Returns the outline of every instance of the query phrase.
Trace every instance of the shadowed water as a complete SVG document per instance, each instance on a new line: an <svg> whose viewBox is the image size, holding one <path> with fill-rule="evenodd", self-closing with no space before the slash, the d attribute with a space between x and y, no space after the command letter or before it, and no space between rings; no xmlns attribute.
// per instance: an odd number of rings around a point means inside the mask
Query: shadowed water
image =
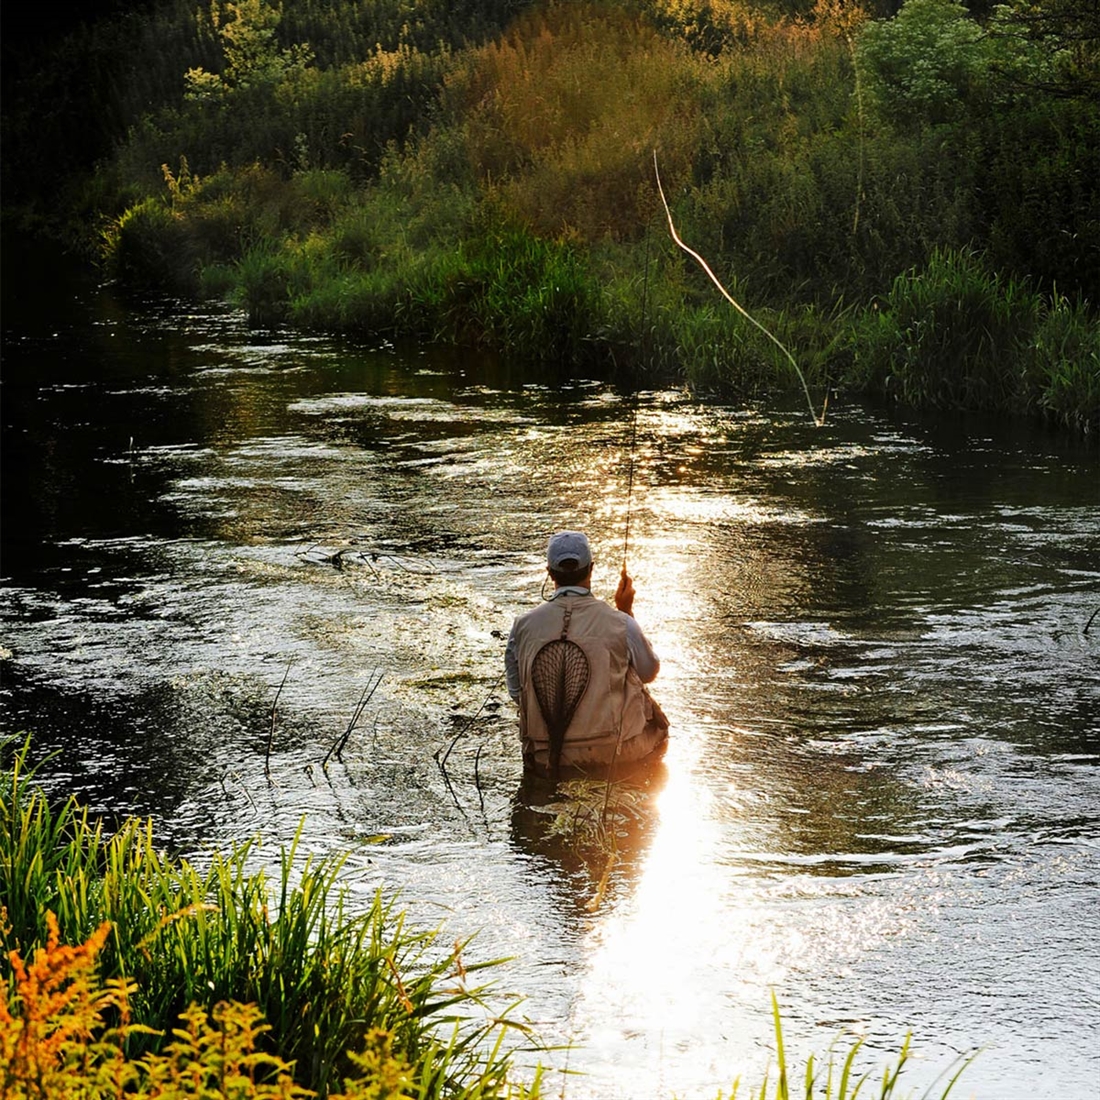
<svg viewBox="0 0 1100 1100"><path fill-rule="evenodd" d="M1089 1100L1097 1095L1100 671L1100 608L1100 465L1095 452L1037 429L901 419L863 408L835 407L821 430L798 408L728 406L661 389L639 394L629 543L625 545L632 402L604 382L562 385L476 354L362 348L297 335L259 341L234 314L167 306L128 309L95 288L58 282L50 301L5 284L0 714L5 732L33 731L46 782L109 815L155 814L161 838L189 854L259 833L270 859L304 820L303 846L317 853L350 851L345 877L355 896L394 888L418 924L442 924L447 941L476 931L476 957L511 956L498 975L546 1040L578 1045L548 1060L577 1072L563 1088L570 1100L713 1095L735 1078L758 1081L772 1054L770 992L776 990L787 1024L788 1057L798 1064L848 1030L867 1037L869 1069L913 1031L917 1058L902 1078L921 1091L960 1056L982 1046L958 1093L996 1100ZM559 802L521 788L515 717L501 682L504 639L514 614L539 601L545 537L562 525L587 529L597 550L596 591L609 596L625 554L639 591L636 612L664 663L655 691L674 725L665 767L647 783L612 791L609 833L596 829L606 790L581 787ZM378 673L383 677L338 760L321 765Z"/></svg>

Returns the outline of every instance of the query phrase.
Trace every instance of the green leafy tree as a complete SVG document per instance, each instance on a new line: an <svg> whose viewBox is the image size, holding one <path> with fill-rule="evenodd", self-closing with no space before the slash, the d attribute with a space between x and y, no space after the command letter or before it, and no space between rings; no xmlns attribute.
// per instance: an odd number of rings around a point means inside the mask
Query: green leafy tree
<svg viewBox="0 0 1100 1100"><path fill-rule="evenodd" d="M949 122L960 116L981 85L988 70L988 51L983 31L957 0L908 0L893 19L868 23L859 37L857 54L866 85L880 111L894 122L905 124Z"/></svg>
<svg viewBox="0 0 1100 1100"><path fill-rule="evenodd" d="M214 0L207 17L220 38L225 61L222 74L212 73L201 67L189 68L185 75L186 95L190 100L207 101L219 99L237 90L260 86L273 86L308 67L314 58L308 45L299 44L285 49L279 45L277 30L282 18L282 5L271 5L262 0L243 0L239 3L228 2L224 16Z"/></svg>
<svg viewBox="0 0 1100 1100"><path fill-rule="evenodd" d="M990 38L998 44L1000 54L993 66L995 73L1017 86L1062 98L1089 98L1095 102L1100 95L1100 4L1095 0L1011 0L994 8L989 25Z"/></svg>

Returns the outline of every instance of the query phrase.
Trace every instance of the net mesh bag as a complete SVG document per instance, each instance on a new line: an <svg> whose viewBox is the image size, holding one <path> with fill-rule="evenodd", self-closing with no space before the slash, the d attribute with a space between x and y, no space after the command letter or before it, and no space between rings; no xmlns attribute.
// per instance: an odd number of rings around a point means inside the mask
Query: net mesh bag
<svg viewBox="0 0 1100 1100"><path fill-rule="evenodd" d="M549 733L549 763L550 779L557 781L565 735L589 682L589 663L583 650L577 643L561 637L544 645L535 656L532 668L532 681L541 713Z"/></svg>

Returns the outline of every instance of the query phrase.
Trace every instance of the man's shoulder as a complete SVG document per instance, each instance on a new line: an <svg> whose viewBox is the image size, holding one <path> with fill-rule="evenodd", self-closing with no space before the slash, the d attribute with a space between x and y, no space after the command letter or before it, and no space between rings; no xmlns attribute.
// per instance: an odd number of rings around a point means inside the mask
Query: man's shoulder
<svg viewBox="0 0 1100 1100"><path fill-rule="evenodd" d="M582 593L569 593L552 598L516 616L513 625L518 626L531 622L536 622L543 618L557 617L567 608L576 609L580 607L588 608L592 607L604 609L615 614L620 614L611 605L602 600L596 598L589 592ZM595 614L602 613L596 609Z"/></svg>

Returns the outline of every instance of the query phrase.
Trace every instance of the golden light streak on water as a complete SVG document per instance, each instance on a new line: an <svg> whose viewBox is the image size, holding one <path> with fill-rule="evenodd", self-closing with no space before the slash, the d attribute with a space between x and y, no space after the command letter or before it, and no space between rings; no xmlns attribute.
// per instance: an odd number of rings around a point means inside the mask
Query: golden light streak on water
<svg viewBox="0 0 1100 1100"><path fill-rule="evenodd" d="M858 886L801 873L792 805L768 806L768 787L774 776L726 771L728 745L760 733L736 728L739 669L714 666L701 649L700 622L714 615L715 524L731 521L739 525L813 521L810 517L785 515L729 491L649 492L638 517L629 566L638 588L636 615L662 660L662 671L652 690L673 719L664 783L652 803L653 825L633 864L624 859L584 938L584 970L573 1004L571 1027L579 1042L600 1054L592 1070L616 1083L608 1098L659 1094L662 1075L675 1061L680 1096L713 1095L715 1087L730 1088L732 1072L760 1074L771 1056L771 1034L765 1025L771 989L785 990L793 974L811 968L835 974L888 939L908 932L907 900L861 899ZM803 921L783 914L793 904L807 906ZM725 584L741 575L724 561ZM792 1026L791 1043L809 1041ZM832 1030L819 1041L822 1048L836 1036ZM793 863L780 873L768 869Z"/></svg>
<svg viewBox="0 0 1100 1100"><path fill-rule="evenodd" d="M697 552L705 548L705 527L691 534L693 545L684 543L685 526L663 524L660 509L646 509L630 551L629 569L638 587L636 615L662 660L662 671L653 687L655 697L671 711L674 724L662 786L646 811L654 817L641 851L626 853L603 905L595 913L585 940L585 970L574 999L571 1024L579 1042L608 1061L605 1069L619 1091L607 1096L654 1094L671 1051L681 1065L686 1051L697 1050L700 1088L723 1072L715 1060L722 1043L715 1043L715 1027L736 1029L742 1005L757 1005L761 984L780 983L785 970L778 944L762 932L750 886L720 860L731 829L727 807L716 804L712 784L700 782L716 732L689 696L695 683L692 624L707 607L707 592L699 582ZM729 975L723 983L712 980L718 970ZM753 989L738 996L746 981Z"/></svg>
<svg viewBox="0 0 1100 1100"><path fill-rule="evenodd" d="M672 1055L679 1066L678 1087L710 1088L735 1063L720 1054L725 1037L741 1052L739 1068L744 1068L745 1028L757 1030L762 988L783 983L791 938L760 919L760 903L752 885L720 860L725 826L709 788L697 782L705 741L700 731L678 729L667 759L667 780L656 801L657 828L634 879L619 882L620 891L595 917L586 938L587 964L578 986L571 1023L579 1041L606 1061L600 1072L617 1083L608 1096L662 1095L657 1087ZM690 1075L682 1072L693 1051L699 1055Z"/></svg>

